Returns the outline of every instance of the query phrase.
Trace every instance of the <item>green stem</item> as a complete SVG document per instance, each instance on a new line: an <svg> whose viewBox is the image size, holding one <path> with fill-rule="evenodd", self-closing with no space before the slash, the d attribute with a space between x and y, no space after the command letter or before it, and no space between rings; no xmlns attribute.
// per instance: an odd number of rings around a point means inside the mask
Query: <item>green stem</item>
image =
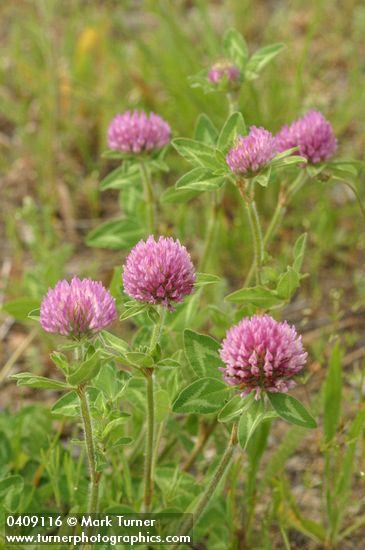
<svg viewBox="0 0 365 550"><path fill-rule="evenodd" d="M165 320L166 314L166 308L162 306L158 306L158 310L159 316L157 321L154 326L151 337L149 352L150 351L151 354L155 349L159 341L161 334L162 328Z"/></svg>
<svg viewBox="0 0 365 550"><path fill-rule="evenodd" d="M298 191L300 191L306 182L308 178L308 176L307 172L303 169L301 169L301 170L296 178L291 185L290 185L286 194L286 203L289 203Z"/></svg>
<svg viewBox="0 0 365 550"><path fill-rule="evenodd" d="M220 201L217 200L217 193L213 193L213 206L211 210L208 222L208 226L205 237L204 249L202 257L200 262L199 269L200 272L204 272L207 266L209 259L214 240L216 229L217 222L218 212Z"/></svg>
<svg viewBox="0 0 365 550"><path fill-rule="evenodd" d="M263 238L263 247L265 251L268 247L282 222L286 212L288 203L303 186L307 180L307 176L304 170L301 170L298 176L286 191L283 187L280 191L277 204L272 218ZM253 262L247 275L245 281L245 286L249 286L252 280L255 270L255 263Z"/></svg>
<svg viewBox="0 0 365 550"><path fill-rule="evenodd" d="M284 199L283 193L279 192L279 197L274 213L272 217L269 225L265 233L263 241L264 246L264 250L266 250L278 228L280 226L286 211L286 202Z"/></svg>
<svg viewBox="0 0 365 550"><path fill-rule="evenodd" d="M232 92L227 92L226 97L227 97L228 109L228 114L229 116L233 114L236 110L237 111L237 103Z"/></svg>
<svg viewBox="0 0 365 550"><path fill-rule="evenodd" d="M365 219L365 210L363 205L359 194L357 191L356 187L349 182L345 180L343 180L343 183L349 187L352 191L354 194L360 208L362 214Z"/></svg>
<svg viewBox="0 0 365 550"><path fill-rule="evenodd" d="M153 368L146 368L144 372L146 379L147 407L147 418L146 441L145 461L144 480L144 511L146 512L150 510L153 494L153 464L155 452L154 451L154 430L155 426L154 401L154 393ZM151 340L149 349L151 354L155 350L160 338L161 332L165 319L166 309L160 306L159 316L152 332Z"/></svg>
<svg viewBox="0 0 365 550"><path fill-rule="evenodd" d="M158 457L158 461L161 462L167 457L170 452L170 451L174 449L175 445L177 444L179 440L177 437L173 437L166 445L162 450Z"/></svg>
<svg viewBox="0 0 365 550"><path fill-rule="evenodd" d="M203 254L199 266L199 272L204 273L207 268L215 238L217 227L218 212L223 198L224 191L222 190L219 195L219 191L213 192L213 203L208 222L208 227L206 233ZM183 471L188 471L205 445L211 433L215 429L216 422L213 422L212 429L210 432L208 429L206 439L199 438L197 444L195 445L191 455L183 466ZM193 317L199 304L202 292L202 288L200 288L191 299L186 311L186 326L189 326L191 317ZM199 422L199 431L203 430L204 423L201 419Z"/></svg>
<svg viewBox="0 0 365 550"><path fill-rule="evenodd" d="M143 185L144 191L145 201L147 209L147 228L149 234L154 234L156 227L156 211L155 198L152 184L148 168L144 162L140 162L140 168Z"/></svg>
<svg viewBox="0 0 365 550"><path fill-rule="evenodd" d="M217 224L218 214L224 194L224 188L214 193L213 205L209 215L208 226L205 236L204 248L201 260L199 266L199 271L204 272L208 265L217 230ZM184 320L185 326L189 326L191 320L196 314L202 294L202 288L199 288L190 299L185 310L185 315Z"/></svg>
<svg viewBox="0 0 365 550"><path fill-rule="evenodd" d="M254 259L256 279L256 284L259 285L261 284L261 274L263 258L263 241L261 229L256 206L254 200L247 200L245 203L252 236L254 251Z"/></svg>
<svg viewBox="0 0 365 550"><path fill-rule="evenodd" d="M156 438L156 441L153 455L152 466L152 479L154 479L154 472L158 461L158 457L159 449L163 432L164 431L165 423L161 420L158 430Z"/></svg>
<svg viewBox="0 0 365 550"><path fill-rule="evenodd" d="M182 527L181 535L188 535L192 529L194 524L197 524L201 516L209 504L219 483L223 477L231 461L237 442L237 434L238 424L234 422L229 442L226 449L216 470L206 488L201 498L192 514ZM176 544L173 549L179 548L180 544Z"/></svg>
<svg viewBox="0 0 365 550"><path fill-rule="evenodd" d="M85 436L86 448L88 461L90 480L90 488L88 506L88 513L97 513L98 509L99 484L100 480L100 473L97 472L96 463L95 449L91 419L88 401L84 386L79 386L77 390L80 404L81 416L83 421Z"/></svg>
<svg viewBox="0 0 365 550"><path fill-rule="evenodd" d="M242 454L235 461L231 469L230 475L229 492L227 500L228 517L231 517L231 528L232 532L230 538L230 547L234 548L237 541L242 539L242 520L240 508L236 506L237 500L237 495L242 468Z"/></svg>
<svg viewBox="0 0 365 550"><path fill-rule="evenodd" d="M131 465L133 465L140 453L140 450L143 443L145 439L145 432L143 428L142 428L137 438L128 458L130 466Z"/></svg>
<svg viewBox="0 0 365 550"><path fill-rule="evenodd" d="M202 420L199 425L199 435L196 443L191 453L182 468L185 472L189 471L194 464L196 460L199 455L203 450L209 439L211 435L218 423L218 419L217 417L207 426Z"/></svg>
<svg viewBox="0 0 365 550"><path fill-rule="evenodd" d="M148 512L150 508L153 494L152 468L154 443L154 404L153 371L152 369L146 369L146 378L147 400L147 420L146 443L145 463L144 480L144 512Z"/></svg>

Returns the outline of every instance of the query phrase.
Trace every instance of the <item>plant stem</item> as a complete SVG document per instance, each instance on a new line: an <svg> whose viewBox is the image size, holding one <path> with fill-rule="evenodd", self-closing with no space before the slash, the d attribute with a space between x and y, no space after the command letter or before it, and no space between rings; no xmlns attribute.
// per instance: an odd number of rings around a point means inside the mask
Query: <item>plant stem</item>
<svg viewBox="0 0 365 550"><path fill-rule="evenodd" d="M224 194L224 190L215 191L213 198L212 208L209 212L209 219L207 223L207 230L205 236L203 253L199 265L199 272L204 273L209 261L216 234L218 213ZM198 288L189 301L185 310L185 316L184 320L185 326L189 326L191 320L196 314L202 294L202 288Z"/></svg>
<svg viewBox="0 0 365 550"><path fill-rule="evenodd" d="M244 529L242 525L242 513L239 507L236 506L239 481L242 469L242 455L240 455L234 462L231 468L229 486L229 492L227 500L227 506L228 516L230 519L231 528L232 532L230 538L230 547L234 548L237 541L243 541L243 535Z"/></svg>
<svg viewBox="0 0 365 550"><path fill-rule="evenodd" d="M303 186L307 179L306 172L302 169L298 176L286 191L283 187L282 187L279 193L278 201L272 218L263 238L263 247L265 251L269 245L282 222L286 212L287 206L290 201L294 196ZM253 262L247 275L245 281L245 287L250 285L255 269L255 263Z"/></svg>
<svg viewBox="0 0 365 550"><path fill-rule="evenodd" d="M2 368L0 372L0 384L2 384L15 364L27 348L38 334L39 332L39 328L35 327L15 350L7 361Z"/></svg>
<svg viewBox="0 0 365 550"><path fill-rule="evenodd" d="M165 425L164 421L161 421L158 430L156 437L156 441L154 451L152 463L152 479L154 479L154 473L158 459L159 448L160 446L161 440Z"/></svg>
<svg viewBox="0 0 365 550"><path fill-rule="evenodd" d="M81 416L83 421L85 436L86 448L88 461L90 480L90 489L88 505L88 513L97 513L98 509L99 484L100 480L100 472L97 472L94 440L90 413L88 401L84 386L79 386L77 390L80 404Z"/></svg>
<svg viewBox="0 0 365 550"><path fill-rule="evenodd" d="M191 516L182 527L181 535L188 535L192 529L194 524L196 525L205 509L206 509L212 498L218 485L226 471L229 465L237 443L237 434L238 424L234 423L231 433L230 439L226 449L217 468ZM176 544L173 549L179 548L180 544Z"/></svg>
<svg viewBox="0 0 365 550"><path fill-rule="evenodd" d="M365 219L365 210L363 204L362 206L362 201L360 196L355 186L351 183L345 180L342 182L349 187L352 191L354 194L360 208L362 214Z"/></svg>
<svg viewBox="0 0 365 550"><path fill-rule="evenodd" d="M144 479L144 512L148 512L151 504L153 493L152 469L154 440L154 399L153 376L153 369L145 369L146 378L147 400L147 419L146 442L145 462Z"/></svg>
<svg viewBox="0 0 365 550"><path fill-rule="evenodd" d="M287 192L286 195L286 203L290 203L289 202L299 190L303 187L306 182L308 178L308 176L307 172L303 169L302 168L298 175L289 187Z"/></svg>
<svg viewBox="0 0 365 550"><path fill-rule="evenodd" d="M282 189L279 193L279 196L277 204L269 225L265 233L263 241L264 245L264 250L269 245L273 237L281 223L286 211L286 196Z"/></svg>
<svg viewBox="0 0 365 550"><path fill-rule="evenodd" d="M256 284L261 285L261 274L264 250L263 243L262 233L257 210L252 190L248 191L245 180L238 180L237 186L245 204L250 226L253 243L254 253L254 262L256 278Z"/></svg>
<svg viewBox="0 0 365 550"><path fill-rule="evenodd" d="M139 454L140 449L145 439L145 430L142 428L137 438L128 458L129 464L133 465L137 458Z"/></svg>
<svg viewBox="0 0 365 550"><path fill-rule="evenodd" d="M218 195L219 191L213 192L213 205L210 214L206 233L203 254L199 266L199 272L204 273L210 258L211 252L215 238L217 227L218 212L223 198L224 190ZM194 463L199 454L204 447L216 425L217 421L213 422L211 430L207 429L203 421L199 420L199 433L203 433L202 437L199 437L196 444L193 449L191 454L183 466L183 471L188 471ZM200 288L192 298L186 311L187 313L186 324L188 327L191 318L196 311L202 294L202 288Z"/></svg>
<svg viewBox="0 0 365 550"><path fill-rule="evenodd" d="M204 272L208 263L213 243L216 230L217 218L218 211L219 207L219 203L216 191L213 195L213 206L210 212L207 229L205 237L204 249L202 257L199 266L199 271Z"/></svg>
<svg viewBox="0 0 365 550"><path fill-rule="evenodd" d="M145 368L144 372L146 379L147 405L147 419L146 442L145 460L144 481L144 512L149 511L151 505L153 494L153 481L152 477L153 472L154 452L154 430L155 426L154 401L154 393L153 368ZM149 349L150 353L153 353L159 341L163 324L164 322L166 311L161 305L159 311L159 317L153 329Z"/></svg>
<svg viewBox="0 0 365 550"><path fill-rule="evenodd" d="M162 306L158 306L157 310L159 314L158 320L155 324L152 332L149 350L150 354L151 353L155 350L156 346L159 342L160 337L162 328L165 320L166 313L166 309Z"/></svg>
<svg viewBox="0 0 365 550"><path fill-rule="evenodd" d="M232 92L227 92L226 97L227 97L228 109L228 114L229 116L233 114L237 109L237 103Z"/></svg>
<svg viewBox="0 0 365 550"><path fill-rule="evenodd" d="M207 426L205 423L201 422L199 426L199 435L195 445L191 453L182 468L185 472L189 471L194 464L197 458L204 448L209 439L210 436L214 430L218 423L218 419L217 417Z"/></svg>
<svg viewBox="0 0 365 550"><path fill-rule="evenodd" d="M173 437L170 441L171 442L167 443L160 453L158 457L158 461L160 462L167 457L170 452L175 446L178 442L178 438L177 437Z"/></svg>
<svg viewBox="0 0 365 550"><path fill-rule="evenodd" d="M255 250L256 258L256 278L257 284L261 284L261 273L264 254L264 248L263 243L262 232L256 204L253 199L248 206L252 213L252 234L254 241Z"/></svg>
<svg viewBox="0 0 365 550"><path fill-rule="evenodd" d="M156 227L156 211L155 198L152 184L148 168L144 162L140 162L140 168L143 185L145 201L147 209L147 228L149 234L154 234Z"/></svg>

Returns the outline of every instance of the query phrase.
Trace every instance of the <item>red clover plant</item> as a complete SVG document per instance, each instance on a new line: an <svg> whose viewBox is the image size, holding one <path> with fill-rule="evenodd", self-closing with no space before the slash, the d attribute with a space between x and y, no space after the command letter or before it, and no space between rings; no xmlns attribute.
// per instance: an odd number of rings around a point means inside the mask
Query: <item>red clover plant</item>
<svg viewBox="0 0 365 550"><path fill-rule="evenodd" d="M129 414L121 412L119 396L128 401L128 394L142 378L145 382L145 426L140 427L145 443L143 490L143 501L136 495L135 510L158 511L159 503L154 492L154 474L159 455L159 445L167 426L167 415L214 415L211 432L219 425L231 424L230 434L216 470L207 481L193 507L184 510L193 513L181 530L188 534L209 504L239 445L243 453L254 433L262 423L278 418L303 427L315 428L316 422L303 405L288 393L305 366L307 355L295 327L277 319L279 309L289 301L301 283L301 270L307 235L299 235L293 247L293 260L286 270L268 280L263 270L270 265L269 247L284 217L288 203L309 179L327 181L346 170L346 162L340 166L330 160L335 153L337 142L331 125L319 111L310 111L275 135L268 129L252 125L247 131L244 117L237 107L241 88L259 76L261 70L284 48L280 43L266 47L250 56L245 41L233 28L224 35L222 60L213 60L211 68L192 78L191 83L209 93L219 93L228 104L229 115L220 131L206 115L199 116L193 139L179 137L172 140L173 147L191 165L191 169L160 197L160 209L167 202L187 202L204 193L210 194L212 207L199 269L205 271L214 243L215 224L226 188L231 185L246 208L251 234L251 247L246 242L236 254L254 252L254 260L243 287L227 295L226 338L221 342L192 330L194 315L198 312L205 285L219 283L217 274L197 273L189 254L179 241L173 228L168 229L171 236L160 236L156 217L157 193L150 175L167 169L164 157L171 138L170 126L157 114L131 110L113 118L108 131L108 157L119 160L120 165L103 180L102 188L123 190L142 184L144 191L143 213L104 224L90 233L87 240L91 246L115 243L124 230L128 235L119 247L130 251L125 261L121 280L113 283L117 289L122 283L124 292L117 291L121 322L133 318L139 330L131 344L104 330L117 318L115 300L102 284L88 279L61 281L44 297L40 313L40 322L44 330L68 337L71 343L51 356L64 375L65 381L48 381L27 373L17 375L18 382L77 394L84 427L90 479L89 512L99 510L99 490L102 473L108 458L110 434L126 420ZM100 393L93 404L101 418L97 421L90 416L89 391L100 387L100 380L111 361L117 362L128 381L121 390L118 370L112 370L112 397L108 400ZM263 232L256 202L257 187L275 186L282 182L277 207ZM166 375L175 398L167 398L169 411L156 434L159 401L167 397L159 382ZM173 324L182 311L185 325ZM182 358L181 344L183 332L185 362ZM193 451L195 458L202 448L198 445ZM254 273L257 283L250 287ZM74 358L67 355L70 349L74 351ZM252 313L245 316L243 306ZM173 334L177 325L180 335ZM177 372L187 366L187 372Z"/></svg>

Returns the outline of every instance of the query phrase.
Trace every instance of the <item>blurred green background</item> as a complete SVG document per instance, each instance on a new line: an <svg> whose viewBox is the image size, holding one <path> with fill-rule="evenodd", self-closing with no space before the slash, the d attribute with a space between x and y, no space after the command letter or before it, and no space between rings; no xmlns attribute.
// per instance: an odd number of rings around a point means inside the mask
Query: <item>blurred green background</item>
<svg viewBox="0 0 365 550"><path fill-rule="evenodd" d="M272 42L284 42L287 47L264 71L260 79L243 87L240 99L240 108L249 124L263 125L273 131L310 108L320 109L332 122L339 140L339 156L361 159L365 141L364 58L365 7L361 1L258 1L238 0L216 1L170 1L166 0L83 2L79 1L30 0L2 3L0 9L2 24L1 38L2 48L0 100L1 191L2 199L1 258L11 258L12 265L8 291L12 297L24 294L19 285L24 283L24 272L30 267L25 294L37 292L30 285L42 285L42 291L58 277L65 258L70 258L69 244L73 246L76 265L84 253L82 244L86 232L97 225L98 219L118 216L117 192L99 193L98 183L110 168L110 163L100 156L106 145L106 128L114 114L135 107L156 111L169 121L175 135L192 136L197 114L205 111L220 127L226 116L226 102L219 94L206 95L199 89L190 89L187 77L210 65L220 56L220 41L225 29L233 25L245 36L251 51ZM316 275L319 261L325 266L325 254L340 255L364 251L358 238L362 225L351 196L343 188L331 193L318 186L317 192L298 197L293 214L297 226L311 229L311 240L315 243L312 269ZM183 210L167 205L163 212L167 232L177 222L175 233L184 237L186 224L194 223L197 243L205 228ZM245 259L235 253L246 231L241 216L230 229L230 240L220 243L234 255L239 272L245 267ZM188 166L171 152L168 161L174 169L159 182L161 191L174 182ZM276 192L274 188L260 198L266 216L272 211ZM92 258L88 252L88 272L101 261L95 250ZM115 256L101 253L105 267L116 265ZM41 264L53 264L52 273L45 274ZM226 204L227 213L233 217L231 205ZM83 269L71 264L71 272Z"/></svg>
<svg viewBox="0 0 365 550"><path fill-rule="evenodd" d="M0 304L16 299L13 309L0 312L0 407L19 411L9 439L29 410L20 408L34 400L29 392L23 400L7 376L14 370L50 370L48 355L52 342L45 334L40 341L38 328L23 313L36 307L42 294L60 278L74 274L96 276L109 284L115 266L121 265L127 251L91 249L85 245L85 236L93 227L120 214L117 191L99 192L99 182L115 165L100 155L106 148L106 131L112 116L132 107L155 111L169 121L175 136L192 137L197 115L205 111L220 128L228 113L224 96L190 88L188 77L211 65L219 57L223 32L232 25L244 35L251 51L274 42L284 42L287 48L265 69L259 79L242 87L239 106L248 124L262 125L274 132L312 107L321 110L332 123L339 142L338 157L362 160L365 143L365 4L360 0L311 0L303 1L267 0L142 0L108 1L4 0L0 5L2 54L0 64L0 275ZM309 274L287 315L307 330L312 353L309 371L315 391L320 390L331 331L344 330L347 402L341 430L362 407L364 338L364 221L351 193L341 184L329 187L313 181L295 199L271 251L284 266L295 239L305 230L310 234L304 269ZM217 242L217 253L210 266L211 273L224 274L232 291L242 286L243 275L251 263L252 253L245 219L232 189L225 197ZM204 195L188 205L160 205L161 232L181 237L196 259L201 253L209 198ZM316 491L322 471L319 444L314 437L300 449L300 465L287 465L294 478L301 471L300 503L309 514L319 505ZM283 440L282 454L271 457L262 483L268 482L302 442L298 431ZM303 534L291 540L292 548L322 548L311 531L292 510L289 524ZM171 150L166 158L172 170L156 182L159 194L175 182L189 166ZM275 510L267 513L265 521L270 525L273 516L283 514L290 499L285 482L275 484ZM275 205L278 188L274 186L258 196L263 224L267 225ZM364 523L360 502L365 456L362 446L356 467L354 500L360 503L354 514ZM36 422L43 438L50 429L49 418L34 410L31 414L44 420ZM18 469L22 468L25 450L15 438L13 454ZM361 548L357 532L352 544L342 541L340 548ZM355 183L363 201L363 173ZM306 501L305 485L316 498ZM3 413L2 423L9 427L8 413ZM348 445L340 431L338 445ZM281 540L274 548L287 548ZM37 453L28 440L29 452ZM275 441L282 442L280 430ZM309 463L313 468L306 478Z"/></svg>

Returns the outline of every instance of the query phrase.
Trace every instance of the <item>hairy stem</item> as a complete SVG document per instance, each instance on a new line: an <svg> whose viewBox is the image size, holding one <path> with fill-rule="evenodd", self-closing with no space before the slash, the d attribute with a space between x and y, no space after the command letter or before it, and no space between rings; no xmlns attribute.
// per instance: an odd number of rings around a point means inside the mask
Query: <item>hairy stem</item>
<svg viewBox="0 0 365 550"><path fill-rule="evenodd" d="M170 452L175 446L178 442L178 438L177 437L173 437L165 446L160 453L158 457L158 462L162 462Z"/></svg>
<svg viewBox="0 0 365 550"><path fill-rule="evenodd" d="M237 112L237 102L235 97L233 93L231 92L227 92L226 97L227 97L228 109L228 114L229 116L233 114L236 110Z"/></svg>
<svg viewBox="0 0 365 550"><path fill-rule="evenodd" d="M215 239L217 228L217 223L218 213L223 196L223 189L221 193L222 194L214 193L212 207L209 211L209 219L207 223L207 230L205 234L203 253L199 265L199 271L204 273L210 259L211 253ZM192 319L196 315L202 295L202 287L199 287L191 297L185 309L184 322L185 326L189 326Z"/></svg>
<svg viewBox="0 0 365 550"><path fill-rule="evenodd" d="M351 183L345 180L342 182L349 187L352 191L354 194L360 208L362 214L365 219L365 210L363 205L359 194L357 191L356 187Z"/></svg>
<svg viewBox="0 0 365 550"><path fill-rule="evenodd" d="M85 439L88 463L90 479L90 488L88 506L88 513L97 513L98 509L99 486L100 478L100 472L97 472L96 464L95 447L93 435L92 425L88 400L84 386L79 386L77 390L80 404L81 415L84 427Z"/></svg>
<svg viewBox="0 0 365 550"><path fill-rule="evenodd" d="M200 272L204 272L207 266L210 256L215 236L219 205L217 193L213 193L213 205L209 217L207 230L205 236L204 251L200 262L199 269Z"/></svg>
<svg viewBox="0 0 365 550"><path fill-rule="evenodd" d="M158 306L158 312L159 316L157 321L154 326L151 337L150 345L149 350L151 354L155 349L159 341L161 334L162 329L165 319L166 314L166 310L167 309L162 306Z"/></svg>
<svg viewBox="0 0 365 550"><path fill-rule="evenodd" d="M86 388L83 384L77 388L77 392L79 399L81 416L83 424L85 436L86 450L89 470L90 484L88 506L88 513L97 513L98 511L99 488L101 473L97 471L96 462L95 445L88 399L86 392ZM83 356L84 351L82 345L79 350L77 347L74 352L76 361ZM83 549L88 550L89 546L87 543Z"/></svg>
<svg viewBox="0 0 365 550"><path fill-rule="evenodd" d="M287 205L294 196L303 186L307 179L306 172L302 169L298 176L287 190L282 187L279 193L278 201L272 218L263 238L263 247L265 251L270 244L273 238L281 224L285 215L287 209ZM253 262L247 275L245 281L245 286L249 286L252 280L255 270L255 263Z"/></svg>
<svg viewBox="0 0 365 550"><path fill-rule="evenodd" d="M240 189L241 194L245 200L245 204L247 213L253 242L254 254L254 260L256 280L256 284L261 285L261 274L264 250L263 245L263 241L260 223L259 220L256 205L253 199L247 197Z"/></svg>
<svg viewBox="0 0 365 550"><path fill-rule="evenodd" d="M183 466L183 471L189 471L194 464L198 456L202 452L215 428L217 426L218 420L216 417L208 426L202 422L199 426L199 435L195 445L191 453L186 461Z"/></svg>
<svg viewBox="0 0 365 550"><path fill-rule="evenodd" d="M154 479L154 474L157 462L158 462L158 457L159 449L165 425L164 421L161 421L157 432L155 445L154 447L154 451L152 463L152 479Z"/></svg>
<svg viewBox="0 0 365 550"><path fill-rule="evenodd" d="M289 203L298 191L300 191L308 179L308 174L303 168L299 173L298 175L292 183L288 188L288 190L286 194L286 203Z"/></svg>
<svg viewBox="0 0 365 550"><path fill-rule="evenodd" d="M150 175L148 168L144 162L140 162L140 168L143 185L145 201L147 209L147 228L149 234L154 234L156 227L156 210L155 197Z"/></svg>
<svg viewBox="0 0 365 550"><path fill-rule="evenodd" d="M153 461L154 437L154 399L153 376L153 370L151 369L146 370L147 407L147 419L146 442L145 462L144 479L144 512L148 512L151 505L153 494L152 465Z"/></svg>
<svg viewBox="0 0 365 550"><path fill-rule="evenodd" d="M205 510L209 504L219 483L223 477L231 461L237 442L237 434L238 424L234 423L228 445L215 472L209 482L193 513L182 527L181 535L188 535L192 529L194 524L196 525ZM180 545L178 544L173 547L173 549L177 549Z"/></svg>
<svg viewBox="0 0 365 550"><path fill-rule="evenodd" d="M199 266L199 271L204 273L207 268L215 238L217 227L218 212L223 198L223 190L219 195L219 191L213 192L213 204L208 222L208 225L205 237L204 250ZM188 471L194 463L196 459L204 447L217 422L213 422L212 429L206 429L204 422L200 419L199 424L199 432L203 435L198 440L190 456L185 463L183 467L183 471ZM191 317L193 316L200 301L202 291L201 287L193 297L188 307L187 312L186 324L189 325Z"/></svg>
<svg viewBox="0 0 365 550"><path fill-rule="evenodd" d="M145 452L144 488L144 511L146 512L150 510L150 508L153 496L153 476L154 458L155 454L154 449L154 433L155 425L154 402L154 390L153 369L147 367L144 371L146 379L147 407L146 451ZM150 344L150 354L154 351L159 342L160 337L165 318L166 310L161 305L158 310L159 315L152 332Z"/></svg>
<svg viewBox="0 0 365 550"><path fill-rule="evenodd" d="M286 210L286 197L284 193L280 190L278 201L274 213L272 217L269 225L265 233L263 242L265 250L270 243L272 239L278 228L281 224L285 214Z"/></svg>

